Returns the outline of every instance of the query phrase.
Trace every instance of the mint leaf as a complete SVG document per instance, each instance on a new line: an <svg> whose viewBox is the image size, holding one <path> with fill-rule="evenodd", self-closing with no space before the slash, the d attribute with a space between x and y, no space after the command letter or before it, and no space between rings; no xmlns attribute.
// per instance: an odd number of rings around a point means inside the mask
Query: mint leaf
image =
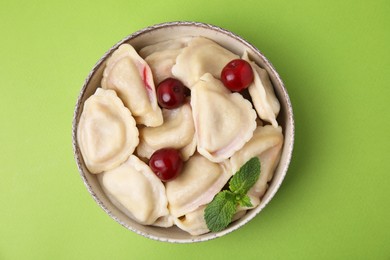
<svg viewBox="0 0 390 260"><path fill-rule="evenodd" d="M244 195L241 199L240 197L240 200L238 200L239 205L243 207L251 207L253 206L248 195Z"/></svg>
<svg viewBox="0 0 390 260"><path fill-rule="evenodd" d="M236 197L232 192L226 190L221 192L216 195L211 203L209 203L205 210L204 218L205 218L208 229L213 232L217 232L223 230L231 222L232 218L236 211L237 204Z"/></svg>
<svg viewBox="0 0 390 260"><path fill-rule="evenodd" d="M258 157L254 157L249 160L240 168L238 172L234 174L229 183L229 187L232 192L236 194L245 195L251 187L255 184L259 177L260 173L260 161Z"/></svg>
<svg viewBox="0 0 390 260"><path fill-rule="evenodd" d="M243 207L252 207L252 204L247 193L252 186L256 183L260 175L260 161L257 157L253 157L245 163L231 179L229 182L229 190L220 191L208 205L205 209L204 217L208 229L213 232L217 232L222 230L227 227L232 220L233 216L236 212L237 206L239 205Z"/></svg>

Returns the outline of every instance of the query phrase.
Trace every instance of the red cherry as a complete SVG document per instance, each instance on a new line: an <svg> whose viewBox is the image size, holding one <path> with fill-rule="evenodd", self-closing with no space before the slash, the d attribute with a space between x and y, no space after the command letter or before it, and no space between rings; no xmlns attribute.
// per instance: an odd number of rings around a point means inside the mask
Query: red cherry
<svg viewBox="0 0 390 260"><path fill-rule="evenodd" d="M221 76L221 80L226 87L232 91L240 91L248 87L253 81L254 77L252 68L250 64L246 61L242 59L236 59L231 61L222 69Z"/></svg>
<svg viewBox="0 0 390 260"><path fill-rule="evenodd" d="M162 181L166 182L175 179L180 173L183 166L183 161L178 150L171 148L164 148L158 150L154 152L150 159L149 165L152 170Z"/></svg>
<svg viewBox="0 0 390 260"><path fill-rule="evenodd" d="M158 102L161 107L169 109L173 109L178 107L182 105L185 101L186 95L186 88L181 81L178 80L173 78L168 78L159 83L159 84L157 88L157 96Z"/></svg>

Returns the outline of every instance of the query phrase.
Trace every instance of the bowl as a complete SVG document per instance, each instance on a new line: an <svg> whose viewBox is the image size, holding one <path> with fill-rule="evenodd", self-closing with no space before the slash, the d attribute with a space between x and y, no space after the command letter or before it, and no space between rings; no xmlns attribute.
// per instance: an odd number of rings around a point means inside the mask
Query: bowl
<svg viewBox="0 0 390 260"><path fill-rule="evenodd" d="M93 198L100 207L113 219L126 228L138 234L154 240L176 243L188 243L205 241L223 236L243 226L260 213L265 206L270 202L279 188L286 174L291 159L294 139L294 121L292 108L288 94L280 77L273 66L261 52L254 46L235 34L219 27L208 24L196 22L171 22L154 25L131 34L120 41L105 53L91 70L83 85L76 104L74 114L72 132L74 155L81 177L86 187ZM193 236L183 231L176 227L165 228L150 226L146 226L139 224L128 217L117 208L107 197L103 191L97 179L96 175L90 173L86 167L82 157L76 136L79 121L85 100L92 95L100 84L106 60L122 43L129 43L137 50L145 46L161 41L180 36L204 36L216 42L234 53L242 53L243 49L247 49L252 60L267 71L273 84L276 96L278 97L281 107L279 115L277 119L283 130L284 138L284 142L279 163L267 190L260 203L257 207L247 212L245 216L238 220L232 223L225 230L218 232L213 232L197 236Z"/></svg>

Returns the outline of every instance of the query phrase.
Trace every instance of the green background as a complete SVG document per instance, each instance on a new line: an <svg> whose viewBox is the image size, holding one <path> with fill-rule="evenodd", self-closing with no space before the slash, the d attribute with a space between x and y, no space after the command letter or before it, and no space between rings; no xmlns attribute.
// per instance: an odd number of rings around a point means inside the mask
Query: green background
<svg viewBox="0 0 390 260"><path fill-rule="evenodd" d="M221 1L199 0L190 2L171 0L149 1L19 1L1 0L0 5L0 120L1 124L0 147L0 259L200 259L340 259L390 259L390 139L389 107L390 91L390 1ZM147 239L123 228L102 211L89 195L78 173L72 151L71 128L74 105L84 80L95 63L110 47L130 33L153 24L179 20L199 21L216 25L232 31L257 46L272 62L285 82L294 108L296 127L296 138L293 159L284 183L274 199L261 214L244 227L222 238L195 244L170 244Z"/></svg>

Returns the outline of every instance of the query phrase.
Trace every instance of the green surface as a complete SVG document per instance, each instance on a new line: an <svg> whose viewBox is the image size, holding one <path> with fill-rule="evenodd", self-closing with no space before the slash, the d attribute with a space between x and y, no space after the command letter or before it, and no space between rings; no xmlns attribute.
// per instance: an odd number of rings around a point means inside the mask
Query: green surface
<svg viewBox="0 0 390 260"><path fill-rule="evenodd" d="M389 161L390 37L390 1L197 1L187 2L170 0L150 1L19 1L1 0L0 5L0 86L1 90L0 115L0 173L0 259L198 259L202 257L213 259L390 259L390 172ZM258 47L272 62L284 80L294 107L296 126L296 139L293 159L285 181L274 199L257 218L241 229L221 238L197 244L168 244L147 239L123 228L104 213L91 198L80 178L73 157L71 142L71 127L74 105L83 82L89 71L102 54L123 37L144 27L163 21L190 20L214 24L240 35Z"/></svg>

